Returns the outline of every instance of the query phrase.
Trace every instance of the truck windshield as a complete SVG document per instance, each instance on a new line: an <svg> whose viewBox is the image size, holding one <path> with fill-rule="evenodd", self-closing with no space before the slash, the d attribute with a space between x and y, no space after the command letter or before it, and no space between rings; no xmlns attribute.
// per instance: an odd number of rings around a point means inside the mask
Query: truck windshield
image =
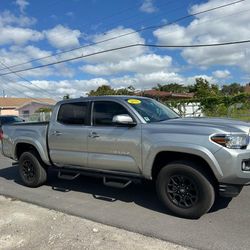
<svg viewBox="0 0 250 250"><path fill-rule="evenodd" d="M133 107L142 117L147 123L155 122L159 122L170 119L174 119L179 118L179 115L172 110L166 106L154 100L150 99L143 99L137 98L135 99L126 99L127 103Z"/></svg>

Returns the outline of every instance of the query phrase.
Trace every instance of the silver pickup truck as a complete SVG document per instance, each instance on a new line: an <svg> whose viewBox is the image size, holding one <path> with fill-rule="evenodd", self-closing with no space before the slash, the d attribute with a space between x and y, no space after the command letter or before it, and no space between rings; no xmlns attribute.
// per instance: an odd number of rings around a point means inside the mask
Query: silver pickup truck
<svg viewBox="0 0 250 250"><path fill-rule="evenodd" d="M9 125L4 125L0 134L2 141L2 154L18 162L19 173L24 184L31 187L37 187L45 183L47 178L48 168L57 169L59 178L73 179L82 174L93 176L102 177L105 185L121 188L125 187L131 183L147 179L155 182L158 196L165 206L176 215L188 218L198 218L211 209L217 193L222 196L233 197L239 194L243 186L250 183L250 163L249 124L244 122L221 119L197 118L181 118L173 111L164 105L152 99L141 97L119 96L106 96L102 97L91 97L67 100L56 103L50 123L28 123Z"/></svg>

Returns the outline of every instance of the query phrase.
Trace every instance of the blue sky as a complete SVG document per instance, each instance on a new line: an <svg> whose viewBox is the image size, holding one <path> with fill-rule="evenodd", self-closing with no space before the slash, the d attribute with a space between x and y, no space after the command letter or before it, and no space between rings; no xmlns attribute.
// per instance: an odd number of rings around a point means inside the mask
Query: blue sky
<svg viewBox="0 0 250 250"><path fill-rule="evenodd" d="M226 8L190 18L178 23L169 24L173 21L183 16L232 2L235 0L211 0L207 1L195 0L191 1L159 0L67 0L0 0L0 63L0 67L11 66L91 43L100 41L128 33L133 32L131 35L93 46L87 47L68 53L21 65L11 69L16 70L35 66L116 47L124 46L136 43L148 43L174 45L187 45L203 43L216 43L250 39L250 0L245 1ZM58 99L68 93L73 97L83 95L103 84L110 85L115 88L125 87L132 85L138 89L147 89L159 84L165 84L175 82L186 85L194 83L195 77L203 77L214 83L222 85L237 82L244 84L249 82L250 71L249 50L249 44L216 48L176 49L153 49L138 47L104 54L62 64L23 72L0 77L1 93L3 89L8 96L51 97ZM164 24L167 26L142 32L134 32L142 27ZM2 69L0 73L7 73L10 69ZM28 79L31 83L24 81L20 76Z"/></svg>

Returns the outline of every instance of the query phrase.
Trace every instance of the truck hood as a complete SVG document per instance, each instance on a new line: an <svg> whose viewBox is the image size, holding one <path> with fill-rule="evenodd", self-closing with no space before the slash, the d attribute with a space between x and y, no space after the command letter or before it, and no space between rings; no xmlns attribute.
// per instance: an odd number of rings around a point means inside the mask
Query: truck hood
<svg viewBox="0 0 250 250"><path fill-rule="evenodd" d="M209 134L210 133L220 132L235 133L249 133L250 125L250 123L240 121L231 119L211 118L179 118L175 119L172 119L164 121L157 123L150 123L155 125L152 126L161 127L165 127L166 129L166 126L170 127L174 126L177 130L181 128L185 128L184 130L193 130L193 133L204 133L205 131ZM183 130L181 131L184 132Z"/></svg>

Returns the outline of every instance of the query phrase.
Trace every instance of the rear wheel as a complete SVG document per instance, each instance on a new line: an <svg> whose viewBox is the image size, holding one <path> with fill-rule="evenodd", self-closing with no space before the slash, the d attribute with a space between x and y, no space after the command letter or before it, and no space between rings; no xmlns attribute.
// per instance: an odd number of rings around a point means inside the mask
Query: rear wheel
<svg viewBox="0 0 250 250"><path fill-rule="evenodd" d="M172 212L178 216L182 217L187 218L195 219L200 217L204 214L209 211L213 204L215 199L215 193L214 188L208 176L205 171L201 170L198 166L190 162L174 162L163 167L157 176L156 185L157 192L159 197L165 206Z"/></svg>
<svg viewBox="0 0 250 250"><path fill-rule="evenodd" d="M19 160L19 173L22 180L25 185L31 187L36 187L40 186L46 182L47 178L47 172L40 159L39 155L34 151L29 151L31 152L24 152L21 156Z"/></svg>

